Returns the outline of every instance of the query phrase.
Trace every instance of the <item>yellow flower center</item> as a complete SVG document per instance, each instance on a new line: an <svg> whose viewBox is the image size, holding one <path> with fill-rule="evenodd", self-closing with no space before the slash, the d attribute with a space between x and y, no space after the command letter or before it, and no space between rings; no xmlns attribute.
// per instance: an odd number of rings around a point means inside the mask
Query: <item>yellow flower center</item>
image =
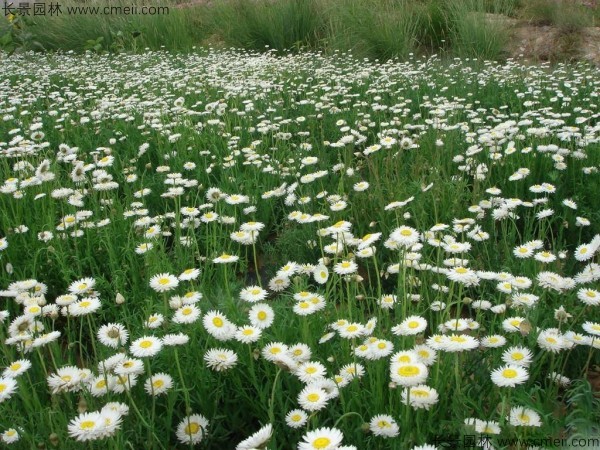
<svg viewBox="0 0 600 450"><path fill-rule="evenodd" d="M261 321L266 319L267 317L267 313L263 311L260 311L257 315L258 319L261 320Z"/></svg>
<svg viewBox="0 0 600 450"><path fill-rule="evenodd" d="M213 325L220 328L221 327L225 324L224 323L222 319L218 317L214 317L212 321Z"/></svg>
<svg viewBox="0 0 600 450"><path fill-rule="evenodd" d="M307 400L311 402L316 402L320 399L320 395L316 393L312 393L307 396Z"/></svg>
<svg viewBox="0 0 600 450"><path fill-rule="evenodd" d="M419 322L415 321L411 321L408 323L408 327L412 329L417 328L419 326Z"/></svg>
<svg viewBox="0 0 600 450"><path fill-rule="evenodd" d="M81 429L86 430L92 429L95 425L95 422L93 421L83 421L82 423L81 421L80 427Z"/></svg>
<svg viewBox="0 0 600 450"><path fill-rule="evenodd" d="M15 371L19 370L22 366L21 364L16 362L17 363L13 363L9 368L11 371Z"/></svg>
<svg viewBox="0 0 600 450"><path fill-rule="evenodd" d="M503 369L502 376L505 378L515 378L518 374L516 370L512 369L505 369L504 371Z"/></svg>
<svg viewBox="0 0 600 450"><path fill-rule="evenodd" d="M399 233L403 236L407 237L412 235L412 231L408 229L404 229Z"/></svg>
<svg viewBox="0 0 600 450"><path fill-rule="evenodd" d="M159 284L162 285L166 285L170 283L170 280L167 278L160 278L158 281Z"/></svg>
<svg viewBox="0 0 600 450"><path fill-rule="evenodd" d="M196 434L200 430L200 426L197 423L193 422L192 422L185 427L184 431L186 434L191 436L192 435Z"/></svg>
<svg viewBox="0 0 600 450"><path fill-rule="evenodd" d="M316 367L312 366L305 368L305 372L309 374L313 374L317 372L317 371Z"/></svg>
<svg viewBox="0 0 600 450"><path fill-rule="evenodd" d="M410 391L410 395L412 396L424 398L422 397L429 397L429 392L425 390L421 389L413 389Z"/></svg>
<svg viewBox="0 0 600 450"><path fill-rule="evenodd" d="M156 380L152 383L152 384L154 388L158 388L162 387L165 383L164 384L164 380L160 379Z"/></svg>
<svg viewBox="0 0 600 450"><path fill-rule="evenodd" d="M420 374L420 371L418 367L410 365L406 365L398 368L398 372L397 370L398 375L405 377L412 377Z"/></svg>
<svg viewBox="0 0 600 450"><path fill-rule="evenodd" d="M463 267L458 267L457 269L456 267L456 272L460 274L464 274L468 272L468 269L467 269Z"/></svg>
<svg viewBox="0 0 600 450"><path fill-rule="evenodd" d="M315 440L314 440L312 446L316 449L322 449L326 448L330 445L331 441L329 438L325 437L320 437Z"/></svg>
<svg viewBox="0 0 600 450"><path fill-rule="evenodd" d="M144 340L139 344L141 348L147 349L148 348L152 347L153 344L152 341L148 340Z"/></svg>
<svg viewBox="0 0 600 450"><path fill-rule="evenodd" d="M520 352L516 352L512 354L512 358L515 360L520 360L524 359L524 354Z"/></svg>

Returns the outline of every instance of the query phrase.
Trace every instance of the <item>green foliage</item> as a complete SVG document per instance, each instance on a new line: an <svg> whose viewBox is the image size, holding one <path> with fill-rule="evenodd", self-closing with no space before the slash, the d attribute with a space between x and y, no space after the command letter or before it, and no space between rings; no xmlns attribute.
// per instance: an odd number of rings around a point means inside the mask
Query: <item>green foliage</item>
<svg viewBox="0 0 600 450"><path fill-rule="evenodd" d="M499 59L506 47L508 37L505 22L487 16L485 5L482 0L456 0L451 3L450 7L452 44L456 54L462 57L467 57L492 60Z"/></svg>
<svg viewBox="0 0 600 450"><path fill-rule="evenodd" d="M524 19L534 24L541 25L552 25L556 26L562 31L566 33L570 33L578 31L585 27L594 26L594 15L589 8L575 2L567 2L563 0L556 0L552 1L544 0L527 0L522 10L521 14Z"/></svg>
<svg viewBox="0 0 600 450"><path fill-rule="evenodd" d="M192 8L185 8L170 6L168 14L146 15L139 14L119 15L62 14L57 16L41 16L29 26L29 31L38 41L42 42L47 50L73 50L79 52L89 50L131 51L136 52L147 48L155 50L167 48L177 51L190 51L195 46L199 45L208 35L205 19L205 11L203 6L196 6ZM130 6L130 3L117 3L112 6ZM68 5L62 3L63 12ZM95 42L92 46L91 41Z"/></svg>
<svg viewBox="0 0 600 450"><path fill-rule="evenodd" d="M279 1L265 0L225 0L214 5L212 13L212 29L223 38L226 44L247 49L262 50L266 48L274 49L281 52L289 50L304 48L316 48L323 36L325 28L325 21L320 11L316 0L283 0Z"/></svg>

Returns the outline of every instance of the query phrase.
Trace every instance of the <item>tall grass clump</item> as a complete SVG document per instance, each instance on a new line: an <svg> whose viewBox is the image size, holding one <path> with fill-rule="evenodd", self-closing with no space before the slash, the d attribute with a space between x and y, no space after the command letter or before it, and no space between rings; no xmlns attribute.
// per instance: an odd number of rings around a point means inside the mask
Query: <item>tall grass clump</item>
<svg viewBox="0 0 600 450"><path fill-rule="evenodd" d="M569 33L580 31L586 27L594 26L594 15L590 13L590 10L584 6L573 2L538 0L528 0L525 4L522 10L522 14L523 18L533 24L540 25L552 25L558 27L560 31Z"/></svg>
<svg viewBox="0 0 600 450"><path fill-rule="evenodd" d="M330 4L331 27L330 46L336 49L351 50L355 55L375 59L386 60L394 57L405 58L415 50L417 42L418 14L419 6L407 1L382 0L375 6L372 2L365 0L340 0Z"/></svg>
<svg viewBox="0 0 600 450"><path fill-rule="evenodd" d="M72 50L78 52L94 48L91 43L99 44L94 50L135 51L147 48L154 50L166 48L176 51L188 51L203 41L207 36L207 29L202 20L205 16L204 6L184 8L169 5L168 13L152 15L132 14L122 15L86 14L67 14L66 9L71 6L81 6L74 3L61 3L63 13L55 16L46 15L35 17L29 27L30 34L47 50ZM109 6L132 6L131 2L126 3L117 1ZM85 6L94 6L93 2ZM100 3L100 8L107 5Z"/></svg>
<svg viewBox="0 0 600 450"><path fill-rule="evenodd" d="M304 48L316 48L323 36L326 23L318 4L315 0L283 0L279 1L265 0L252 1L244 0L227 0L212 6L211 19L214 33L222 37L226 44L247 49L263 50L267 47L280 51Z"/></svg>
<svg viewBox="0 0 600 450"><path fill-rule="evenodd" d="M503 53L509 38L505 25L502 20L493 19L486 16L486 11L485 3L481 0L467 0L463 1L455 1L450 4L451 28L451 36L454 51L460 56L493 60L498 59Z"/></svg>

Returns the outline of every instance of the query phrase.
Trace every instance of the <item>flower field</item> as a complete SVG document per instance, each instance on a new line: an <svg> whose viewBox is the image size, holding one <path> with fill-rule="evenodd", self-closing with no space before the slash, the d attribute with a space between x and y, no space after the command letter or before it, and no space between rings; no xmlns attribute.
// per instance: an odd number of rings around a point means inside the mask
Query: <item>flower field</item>
<svg viewBox="0 0 600 450"><path fill-rule="evenodd" d="M0 429L2 445L25 449L211 449L330 450L371 449L427 450L449 448L512 449L557 448L553 440L599 438L600 290L600 79L596 67L499 64L456 59L442 62L433 57L375 63L339 53L329 57L307 53L287 56L229 51L207 51L184 55L153 51L138 55L23 54L4 59L0 68Z"/></svg>

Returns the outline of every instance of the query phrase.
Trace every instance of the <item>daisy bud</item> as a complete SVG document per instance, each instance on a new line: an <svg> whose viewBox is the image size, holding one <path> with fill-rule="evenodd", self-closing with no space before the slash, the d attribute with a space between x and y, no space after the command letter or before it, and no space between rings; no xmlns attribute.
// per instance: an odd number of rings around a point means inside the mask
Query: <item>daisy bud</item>
<svg viewBox="0 0 600 450"><path fill-rule="evenodd" d="M356 283L360 283L365 280L364 279L363 277L357 274L355 274L354 277L354 281L358 282Z"/></svg>
<svg viewBox="0 0 600 450"><path fill-rule="evenodd" d="M152 168L152 164L151 163L147 163L145 167L146 167L146 169L150 170Z"/></svg>
<svg viewBox="0 0 600 450"><path fill-rule="evenodd" d="M388 388L391 389L396 389L397 385L395 382L391 382L388 384Z"/></svg>
<svg viewBox="0 0 600 450"><path fill-rule="evenodd" d="M182 305L182 301L180 298L176 297L170 299L169 304L170 308L175 309L179 309Z"/></svg>
<svg viewBox="0 0 600 450"><path fill-rule="evenodd" d="M124 303L125 301L125 300L124 296L120 293L118 292L116 295L115 303L119 305Z"/></svg>
<svg viewBox="0 0 600 450"><path fill-rule="evenodd" d="M328 362L333 363L335 360L336 359L332 356L328 357L327 360Z"/></svg>
<svg viewBox="0 0 600 450"><path fill-rule="evenodd" d="M370 424L368 423L363 423L361 426L361 431L366 434L369 433L370 433Z"/></svg>
<svg viewBox="0 0 600 450"><path fill-rule="evenodd" d="M58 436L56 433L52 433L49 437L49 441L54 447L58 447L60 443L60 441Z"/></svg>
<svg viewBox="0 0 600 450"><path fill-rule="evenodd" d="M376 221L372 221L371 223L370 221L369 227L371 228L376 226L377 224L377 222Z"/></svg>
<svg viewBox="0 0 600 450"><path fill-rule="evenodd" d="M13 273L14 269L13 271L13 265L11 263L7 263L6 266L6 271L9 275Z"/></svg>
<svg viewBox="0 0 600 450"><path fill-rule="evenodd" d="M47 303L46 299L44 295L42 295L38 297L36 303L40 306L45 306Z"/></svg>
<svg viewBox="0 0 600 450"><path fill-rule="evenodd" d="M87 402L82 396L79 400L78 405L78 411L81 415L82 414L87 411L87 406L88 408Z"/></svg>
<svg viewBox="0 0 600 450"><path fill-rule="evenodd" d="M363 301L365 298L365 296L363 295L357 295L356 298L357 301Z"/></svg>
<svg viewBox="0 0 600 450"><path fill-rule="evenodd" d="M323 265L327 266L328 265L331 263L331 259L327 257L323 257L325 258L322 258L322 261Z"/></svg>

